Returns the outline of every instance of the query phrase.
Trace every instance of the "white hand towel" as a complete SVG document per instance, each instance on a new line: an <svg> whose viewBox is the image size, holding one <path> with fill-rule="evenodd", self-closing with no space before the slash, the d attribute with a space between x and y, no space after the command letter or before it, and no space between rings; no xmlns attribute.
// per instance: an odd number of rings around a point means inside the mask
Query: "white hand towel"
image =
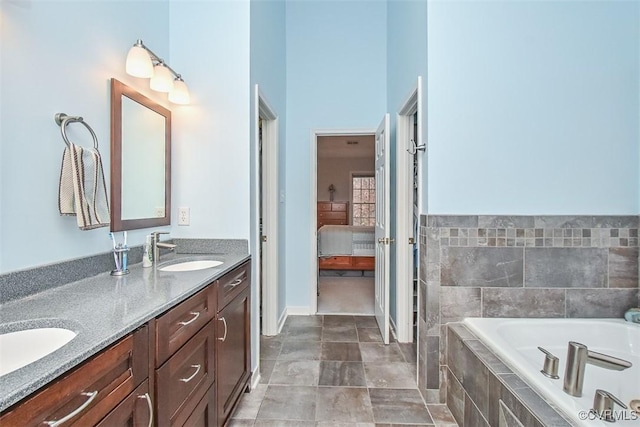
<svg viewBox="0 0 640 427"><path fill-rule="evenodd" d="M61 215L67 215L76 216L78 227L82 230L88 230L109 225L110 218L106 187L100 153L96 148L85 148L69 142L64 151L59 186L59 210Z"/></svg>

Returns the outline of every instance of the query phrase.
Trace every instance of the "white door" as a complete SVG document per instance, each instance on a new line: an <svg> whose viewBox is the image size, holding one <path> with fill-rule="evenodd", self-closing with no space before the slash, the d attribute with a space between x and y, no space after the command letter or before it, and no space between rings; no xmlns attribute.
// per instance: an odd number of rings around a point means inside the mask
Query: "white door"
<svg viewBox="0 0 640 427"><path fill-rule="evenodd" d="M375 236L376 240L375 265L375 316L385 344L389 344L389 264L390 226L389 222L390 214L390 195L389 156L390 141L389 136L389 114L387 113L376 132L375 139L375 174L376 196L376 215Z"/></svg>

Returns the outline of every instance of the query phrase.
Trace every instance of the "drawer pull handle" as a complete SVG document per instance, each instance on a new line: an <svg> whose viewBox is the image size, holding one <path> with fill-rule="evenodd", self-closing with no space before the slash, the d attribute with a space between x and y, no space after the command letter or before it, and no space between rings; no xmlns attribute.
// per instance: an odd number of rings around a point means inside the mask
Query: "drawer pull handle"
<svg viewBox="0 0 640 427"><path fill-rule="evenodd" d="M218 320L221 320L223 322L224 326L224 336L221 338L219 338L217 339L223 342L226 340L227 332L227 326L226 319L223 317Z"/></svg>
<svg viewBox="0 0 640 427"><path fill-rule="evenodd" d="M57 427L74 417L80 413L89 406L92 402L98 395L98 391L91 392L84 392L80 394L89 398L81 405L73 411L62 418L56 421L45 421L44 423L51 427Z"/></svg>
<svg viewBox="0 0 640 427"><path fill-rule="evenodd" d="M139 399L146 399L148 405L149 411L149 422L148 427L152 427L153 425L153 407L151 399L148 393L143 394L145 395L138 396Z"/></svg>
<svg viewBox="0 0 640 427"><path fill-rule="evenodd" d="M201 365L199 364L195 364L197 365L191 365L191 368L195 368L196 370L192 375L187 378L181 378L180 381L187 383L191 381L199 372L201 368Z"/></svg>
<svg viewBox="0 0 640 427"><path fill-rule="evenodd" d="M178 322L180 325L185 326L190 324L197 320L200 315L200 312L190 312L190 314L194 316L193 318L188 321L185 322L185 321Z"/></svg>
<svg viewBox="0 0 640 427"><path fill-rule="evenodd" d="M239 278L231 282L227 285L233 288L237 286L242 283L243 279L244 278Z"/></svg>

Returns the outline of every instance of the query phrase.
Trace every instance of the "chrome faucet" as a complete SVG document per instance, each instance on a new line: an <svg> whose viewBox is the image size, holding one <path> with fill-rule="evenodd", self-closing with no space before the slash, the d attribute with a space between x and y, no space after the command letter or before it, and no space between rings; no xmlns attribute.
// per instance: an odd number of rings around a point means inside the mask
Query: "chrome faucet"
<svg viewBox="0 0 640 427"><path fill-rule="evenodd" d="M168 243L160 242L160 235L165 234L169 234L169 232L163 231L156 231L151 233L152 239L151 246L152 244L153 258L153 262L156 263L159 259L159 248L163 248L171 250L175 249L177 245Z"/></svg>
<svg viewBox="0 0 640 427"><path fill-rule="evenodd" d="M589 350L587 346L576 342L570 341L568 345L568 349L564 380L564 385L563 390L568 394L577 397L581 397L583 387L586 364L590 364L607 369L621 371L632 366L631 362L604 354Z"/></svg>

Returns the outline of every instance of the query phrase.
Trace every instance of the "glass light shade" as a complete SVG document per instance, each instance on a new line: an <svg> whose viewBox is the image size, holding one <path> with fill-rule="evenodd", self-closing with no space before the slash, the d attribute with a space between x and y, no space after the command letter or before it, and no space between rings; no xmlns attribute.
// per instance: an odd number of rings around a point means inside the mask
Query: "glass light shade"
<svg viewBox="0 0 640 427"><path fill-rule="evenodd" d="M126 70L127 74L137 77L146 78L152 77L154 73L154 68L149 53L143 48L135 45L129 50L126 61Z"/></svg>
<svg viewBox="0 0 640 427"><path fill-rule="evenodd" d="M172 89L174 84L173 81L173 75L165 65L161 64L157 64L154 68L154 72L153 76L150 81L150 87L154 90L160 92L170 92Z"/></svg>
<svg viewBox="0 0 640 427"><path fill-rule="evenodd" d="M183 80L176 79L173 83L173 88L168 96L169 101L176 104L186 105L190 103L190 95L187 86Z"/></svg>

